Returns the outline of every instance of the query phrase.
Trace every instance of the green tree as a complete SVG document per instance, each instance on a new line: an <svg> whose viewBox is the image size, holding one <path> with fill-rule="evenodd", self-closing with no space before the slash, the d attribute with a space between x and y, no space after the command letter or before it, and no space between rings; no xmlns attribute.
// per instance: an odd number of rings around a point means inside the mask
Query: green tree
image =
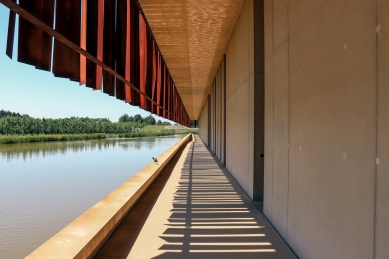
<svg viewBox="0 0 389 259"><path fill-rule="evenodd" d="M144 118L144 121L146 125L155 125L156 123L156 121L154 117L150 114L150 115Z"/></svg>
<svg viewBox="0 0 389 259"><path fill-rule="evenodd" d="M134 122L143 122L143 119L141 115L140 114L136 114L135 116L134 114L133 121Z"/></svg>
<svg viewBox="0 0 389 259"><path fill-rule="evenodd" d="M133 117L128 115L129 114L124 113L126 114L122 115L119 119L119 122L131 122L133 121Z"/></svg>

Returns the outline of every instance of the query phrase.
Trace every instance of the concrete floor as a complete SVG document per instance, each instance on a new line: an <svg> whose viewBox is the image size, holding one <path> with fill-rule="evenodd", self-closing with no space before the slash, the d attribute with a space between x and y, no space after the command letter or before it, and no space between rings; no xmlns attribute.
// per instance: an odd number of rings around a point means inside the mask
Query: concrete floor
<svg viewBox="0 0 389 259"><path fill-rule="evenodd" d="M95 258L200 258L237 258L241 256L245 258L280 258L284 259L297 258L288 246L224 167L210 153L199 138L195 135L195 141L182 148L122 222Z"/></svg>

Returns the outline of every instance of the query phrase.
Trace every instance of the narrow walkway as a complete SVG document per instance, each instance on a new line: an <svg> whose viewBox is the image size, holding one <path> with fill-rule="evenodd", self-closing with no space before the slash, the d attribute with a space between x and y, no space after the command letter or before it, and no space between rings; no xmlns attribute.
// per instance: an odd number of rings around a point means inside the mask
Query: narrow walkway
<svg viewBox="0 0 389 259"><path fill-rule="evenodd" d="M189 144L181 150L169 164L142 198L124 220L95 258L157 258L161 259L182 258L245 258L281 259L297 258L287 245L229 173L210 153L199 138L195 135L195 141Z"/></svg>

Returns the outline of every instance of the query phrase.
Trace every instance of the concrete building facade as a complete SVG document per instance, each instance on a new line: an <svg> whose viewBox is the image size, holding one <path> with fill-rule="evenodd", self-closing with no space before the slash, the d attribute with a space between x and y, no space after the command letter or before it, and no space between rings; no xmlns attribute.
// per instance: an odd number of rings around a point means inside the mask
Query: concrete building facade
<svg viewBox="0 0 389 259"><path fill-rule="evenodd" d="M226 48L225 55L218 69L212 88L199 117L200 137L224 164L241 186L253 200L263 204L263 212L300 258L389 258L389 144L389 117L387 103L389 96L389 3L383 0L331 1L246 0L243 4ZM220 145L225 135L225 145ZM225 70L225 83L222 79Z"/></svg>
<svg viewBox="0 0 389 259"><path fill-rule="evenodd" d="M23 0L21 6L10 0L0 0L11 9L7 47L7 53L11 58L15 25L15 11L20 17L19 35L27 36L28 40L18 41L18 60L42 69L42 64L46 64L49 72L52 52L61 56L53 59L54 75L85 83L84 76L97 82L88 86L101 91L101 79L111 78L111 87L104 82L103 91L120 99L185 125L190 125L190 120L198 120L200 138L224 165L242 188L256 204L275 228L300 258L389 259L389 6L388 0L210 0L204 1L182 0L162 0L100 1L89 4L85 12L95 13L91 20L98 29L89 36L88 47L83 39L87 30L87 16L81 14L79 1L57 1L54 27L54 6L41 5L51 11L46 13L40 6ZM119 51L109 47L113 34L117 38L114 42ZM85 57L93 66L90 73L86 71ZM50 20L51 27L40 20L41 16ZM116 62L103 56L115 55ZM121 81L114 88L113 77ZM137 76L131 80L130 67ZM23 19L34 24L37 28L25 23ZM57 43L52 44L53 36Z"/></svg>

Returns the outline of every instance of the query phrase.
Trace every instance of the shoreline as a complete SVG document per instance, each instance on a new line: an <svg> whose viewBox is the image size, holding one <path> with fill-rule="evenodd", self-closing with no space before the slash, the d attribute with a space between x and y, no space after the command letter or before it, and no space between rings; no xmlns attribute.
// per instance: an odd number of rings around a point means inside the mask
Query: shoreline
<svg viewBox="0 0 389 259"><path fill-rule="evenodd" d="M185 134L192 133L197 134L197 132L189 130L183 132L171 130L158 132L152 131L145 131L133 132L121 134L108 134L104 133L86 134L64 134L42 135L0 135L0 145L5 144L29 143L40 142L64 142L68 141L89 140L101 139L116 138L129 138L148 137L152 137L169 136L177 134Z"/></svg>

